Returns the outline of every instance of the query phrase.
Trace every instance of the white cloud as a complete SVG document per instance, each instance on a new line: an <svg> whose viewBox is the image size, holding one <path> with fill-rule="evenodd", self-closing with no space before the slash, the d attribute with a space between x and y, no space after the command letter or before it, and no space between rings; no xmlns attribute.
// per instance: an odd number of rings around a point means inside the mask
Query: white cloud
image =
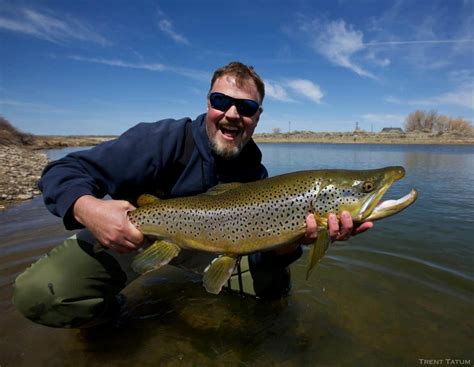
<svg viewBox="0 0 474 367"><path fill-rule="evenodd" d="M312 81L304 79L288 79L281 82L276 82L272 80L265 80L265 86L266 96L281 102L288 102L293 103L298 101L294 95L298 95L310 100L319 104L324 96L324 95L319 86L313 83Z"/></svg>
<svg viewBox="0 0 474 367"><path fill-rule="evenodd" d="M378 80L379 78L370 70L370 66L387 67L395 63L405 62L418 68L427 69L441 69L472 56L472 47L474 43L474 38L472 32L472 17L467 17L456 26L451 38L446 37L447 32L443 25L446 23L444 15L436 13L429 16L425 16L421 22L413 22L411 18L399 18L406 13L400 13L399 6L395 6L379 19L373 19L373 27L360 29L342 19L330 20L320 17L309 21L304 15L299 17L299 34L305 34L309 39L309 44L313 50L334 64L350 70L358 75Z"/></svg>
<svg viewBox="0 0 474 367"><path fill-rule="evenodd" d="M385 98L385 101L394 104L404 104L412 106L429 106L446 105L463 107L474 110L474 82L467 82L450 91L448 91L439 95L430 97L412 100L403 100L392 96Z"/></svg>
<svg viewBox="0 0 474 367"><path fill-rule="evenodd" d="M368 113L366 114L360 115L364 122L373 123L378 123L392 125L399 125L399 124L404 122L406 116L402 115L390 114L381 114Z"/></svg>
<svg viewBox="0 0 474 367"><path fill-rule="evenodd" d="M177 33L174 29L174 27L171 21L167 19L161 19L158 24L161 31L171 37L175 42L187 45L189 45L189 41L183 36L182 35Z"/></svg>
<svg viewBox="0 0 474 367"><path fill-rule="evenodd" d="M474 110L474 83L470 83L461 86L456 89L428 99L426 102L431 104L452 105L459 106L467 108Z"/></svg>
<svg viewBox="0 0 474 367"><path fill-rule="evenodd" d="M337 20L335 21L323 22L315 21L309 29L311 30L312 44L313 49L327 58L331 62L337 65L350 69L358 75L376 79L374 75L357 64L352 59L355 54L365 49L362 32L354 29L349 25L347 28L344 20Z"/></svg>
<svg viewBox="0 0 474 367"><path fill-rule="evenodd" d="M10 9L7 15L3 14L0 17L0 29L4 29L10 31L28 35L55 43L60 43L71 40L77 40L96 43L103 45L111 44L103 36L96 32L87 25L75 19L65 16L50 14L46 14L30 8L16 8Z"/></svg>
<svg viewBox="0 0 474 367"><path fill-rule="evenodd" d="M294 101L289 97L287 92L283 86L275 82L266 80L265 83L265 94L271 98L272 98L276 100L285 102L289 102Z"/></svg>
<svg viewBox="0 0 474 367"><path fill-rule="evenodd" d="M163 71L167 68L163 64L155 63L135 63L125 62L121 60L115 59L91 58L74 55L68 58L78 61L82 61L92 63L102 64L111 66L115 66L127 68L141 69L153 71Z"/></svg>
<svg viewBox="0 0 474 367"><path fill-rule="evenodd" d="M77 61L100 64L111 66L127 68L147 70L157 72L169 72L183 76L188 78L197 80L202 81L208 81L210 77L209 73L201 71L178 67L170 66L158 63L132 62L127 62L122 60L116 59L93 58L80 56L76 55L69 56L69 58Z"/></svg>
<svg viewBox="0 0 474 367"><path fill-rule="evenodd" d="M45 113L49 114L50 113L56 114L70 113L71 111L64 109L57 108L49 105L38 103L25 102L16 100L8 99L0 99L0 106L3 106L3 108L12 108L17 109L23 111L27 110L36 113Z"/></svg>
<svg viewBox="0 0 474 367"><path fill-rule="evenodd" d="M288 86L295 92L309 99L310 100L319 104L324 95L321 90L319 86L308 80L302 79L294 79L287 82Z"/></svg>

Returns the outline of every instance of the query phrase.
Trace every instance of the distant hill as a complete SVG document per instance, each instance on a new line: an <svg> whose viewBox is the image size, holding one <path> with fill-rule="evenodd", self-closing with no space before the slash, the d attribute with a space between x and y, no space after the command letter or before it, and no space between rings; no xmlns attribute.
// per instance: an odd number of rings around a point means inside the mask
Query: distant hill
<svg viewBox="0 0 474 367"><path fill-rule="evenodd" d="M34 135L26 133L20 131L12 125L9 121L4 118L0 116L0 145L14 145L19 146L30 145L34 144Z"/></svg>

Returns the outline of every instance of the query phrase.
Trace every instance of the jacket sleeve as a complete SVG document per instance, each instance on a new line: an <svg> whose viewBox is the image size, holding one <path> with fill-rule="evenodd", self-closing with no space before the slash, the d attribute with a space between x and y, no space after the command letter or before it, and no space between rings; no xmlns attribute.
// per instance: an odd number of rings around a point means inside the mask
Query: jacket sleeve
<svg viewBox="0 0 474 367"><path fill-rule="evenodd" d="M50 163L45 169L38 186L42 192L46 206L52 213L63 218L64 225L68 230L82 227L74 218L70 210L77 199L84 195L92 195L99 198L109 195L115 199L131 200L142 193L147 192L148 187L157 182L157 175L168 160L172 159L183 143L183 133L179 128L172 128L173 124L163 121L159 123L141 123L132 128L115 140L103 143L91 149L73 153L59 160ZM184 132L185 124L181 124Z"/></svg>

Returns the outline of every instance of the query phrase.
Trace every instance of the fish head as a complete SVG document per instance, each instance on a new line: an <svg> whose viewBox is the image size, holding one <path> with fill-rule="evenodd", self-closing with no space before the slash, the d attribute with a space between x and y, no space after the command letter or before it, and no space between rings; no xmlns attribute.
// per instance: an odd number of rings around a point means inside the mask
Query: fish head
<svg viewBox="0 0 474 367"><path fill-rule="evenodd" d="M413 188L408 194L397 200L382 200L383 196L393 183L401 179L405 176L405 169L400 166L394 166L371 170L356 170L358 171L345 170L339 171L335 174L328 177L319 194L319 209L324 208L326 213L335 213L338 215L345 210L350 213L354 222L359 223L366 221L371 221L381 219L397 213L401 211L413 203L417 197L417 192Z"/></svg>

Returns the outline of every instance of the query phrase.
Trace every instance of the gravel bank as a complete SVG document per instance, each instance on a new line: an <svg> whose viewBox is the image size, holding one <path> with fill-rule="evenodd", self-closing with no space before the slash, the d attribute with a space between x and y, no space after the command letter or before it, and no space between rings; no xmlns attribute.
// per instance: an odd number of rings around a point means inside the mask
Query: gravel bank
<svg viewBox="0 0 474 367"><path fill-rule="evenodd" d="M35 196L41 194L37 187L37 183L43 169L48 162L46 154L36 151L32 151L19 146L10 146L0 145L0 211L15 203L31 199Z"/></svg>

